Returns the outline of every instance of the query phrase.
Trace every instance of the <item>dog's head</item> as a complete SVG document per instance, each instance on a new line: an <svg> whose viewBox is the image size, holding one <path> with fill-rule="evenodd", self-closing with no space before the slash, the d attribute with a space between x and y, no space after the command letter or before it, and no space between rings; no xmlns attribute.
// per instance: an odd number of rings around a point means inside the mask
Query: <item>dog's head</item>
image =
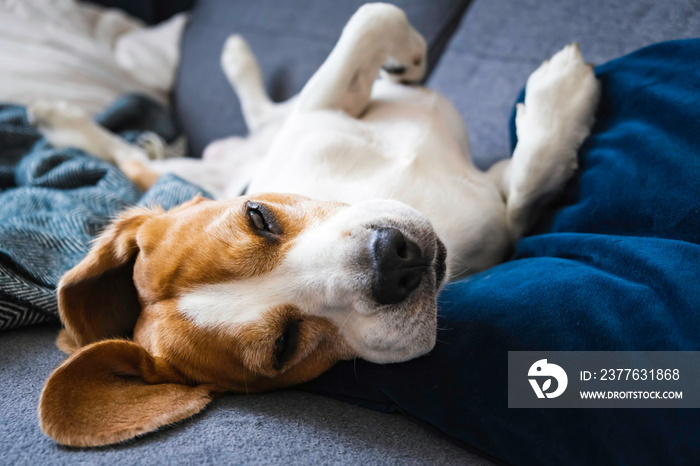
<svg viewBox="0 0 700 466"><path fill-rule="evenodd" d="M290 195L269 194L226 201L211 201L199 198L168 212L139 209L127 211L105 231L82 262L64 276L58 288L60 316L66 328L59 337L59 347L73 354L50 376L41 397L40 414L43 431L61 443L79 446L103 445L124 440L201 411L216 393L231 391L250 393L292 385L314 378L342 359L357 357L381 363L405 361L430 351L436 338L436 296L445 276L445 250L426 218L408 206L393 201L372 201L351 206Z"/></svg>

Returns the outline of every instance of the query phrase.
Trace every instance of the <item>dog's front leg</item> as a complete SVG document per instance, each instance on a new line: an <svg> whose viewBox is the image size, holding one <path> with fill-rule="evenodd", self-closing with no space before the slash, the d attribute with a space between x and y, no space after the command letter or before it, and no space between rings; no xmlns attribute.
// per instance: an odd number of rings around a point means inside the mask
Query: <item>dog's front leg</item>
<svg viewBox="0 0 700 466"><path fill-rule="evenodd" d="M592 66L585 63L576 44L571 44L543 63L528 79L524 104L517 104L516 125L518 140L512 159L493 168L494 173L502 172L502 189L507 199L507 219L512 238L516 239L526 233L536 218L535 211L554 195L561 191L577 168L577 151L589 133L594 122L594 115L600 95L600 85L595 77Z"/></svg>

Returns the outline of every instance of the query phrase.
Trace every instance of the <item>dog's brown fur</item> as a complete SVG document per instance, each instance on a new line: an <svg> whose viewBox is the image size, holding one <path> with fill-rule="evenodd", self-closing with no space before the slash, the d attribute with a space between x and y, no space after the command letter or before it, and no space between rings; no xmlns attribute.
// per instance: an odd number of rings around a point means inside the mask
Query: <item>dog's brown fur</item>
<svg viewBox="0 0 700 466"><path fill-rule="evenodd" d="M96 446L119 442L192 415L204 408L215 394L226 392L252 393L296 384L312 379L348 355L349 350L333 324L328 319L306 315L292 305L282 305L268 311L259 321L233 329L199 328L178 311L177 298L195 285L221 283L262 275L275 268L300 233L309 225L322 220L342 204L316 201L299 196L268 194L255 199L271 208L284 233L274 242L255 234L245 214L245 202L241 199L213 202L200 197L170 211L135 208L124 213L98 239L88 255L62 278L58 288L60 317L66 328L59 336L57 345L72 355L50 376L42 393L39 412L42 429L60 443L76 446ZM275 342L290 320L301 321L297 349L291 359L278 368L274 362ZM133 341L122 339L133 334Z"/></svg>

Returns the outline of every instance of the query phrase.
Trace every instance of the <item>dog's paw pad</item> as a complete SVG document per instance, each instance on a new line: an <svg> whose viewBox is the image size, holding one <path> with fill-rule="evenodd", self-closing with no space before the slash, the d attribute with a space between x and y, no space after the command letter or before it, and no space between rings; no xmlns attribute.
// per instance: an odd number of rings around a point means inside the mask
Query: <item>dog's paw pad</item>
<svg viewBox="0 0 700 466"><path fill-rule="evenodd" d="M418 82L424 77L426 70L426 52L425 43L422 38L416 33L414 33L413 40L409 41L413 46L406 45L406 49L401 51L399 55L401 59L394 57L388 57L387 61L382 65L381 72L383 76L396 82L413 83Z"/></svg>

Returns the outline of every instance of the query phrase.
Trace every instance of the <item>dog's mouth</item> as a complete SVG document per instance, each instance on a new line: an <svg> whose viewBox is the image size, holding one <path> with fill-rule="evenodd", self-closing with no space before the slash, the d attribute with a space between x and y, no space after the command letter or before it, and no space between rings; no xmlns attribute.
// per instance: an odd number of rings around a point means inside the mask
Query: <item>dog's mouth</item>
<svg viewBox="0 0 700 466"><path fill-rule="evenodd" d="M345 251L339 257L348 273L337 280L329 280L333 288L323 293L324 305L328 304L328 313L337 324L343 337L358 356L373 362L384 363L405 361L426 353L434 347L437 331L437 294L449 274L448 253L445 245L438 237L428 218L416 210L395 201L373 200L355 204L339 212L335 220L339 226ZM343 303L343 307L333 306L333 299Z"/></svg>
<svg viewBox="0 0 700 466"><path fill-rule="evenodd" d="M446 267L447 252L446 248L443 242L436 236L436 245L437 247L434 265L435 269L436 279L435 284L437 292L442 285L446 277L447 265Z"/></svg>

